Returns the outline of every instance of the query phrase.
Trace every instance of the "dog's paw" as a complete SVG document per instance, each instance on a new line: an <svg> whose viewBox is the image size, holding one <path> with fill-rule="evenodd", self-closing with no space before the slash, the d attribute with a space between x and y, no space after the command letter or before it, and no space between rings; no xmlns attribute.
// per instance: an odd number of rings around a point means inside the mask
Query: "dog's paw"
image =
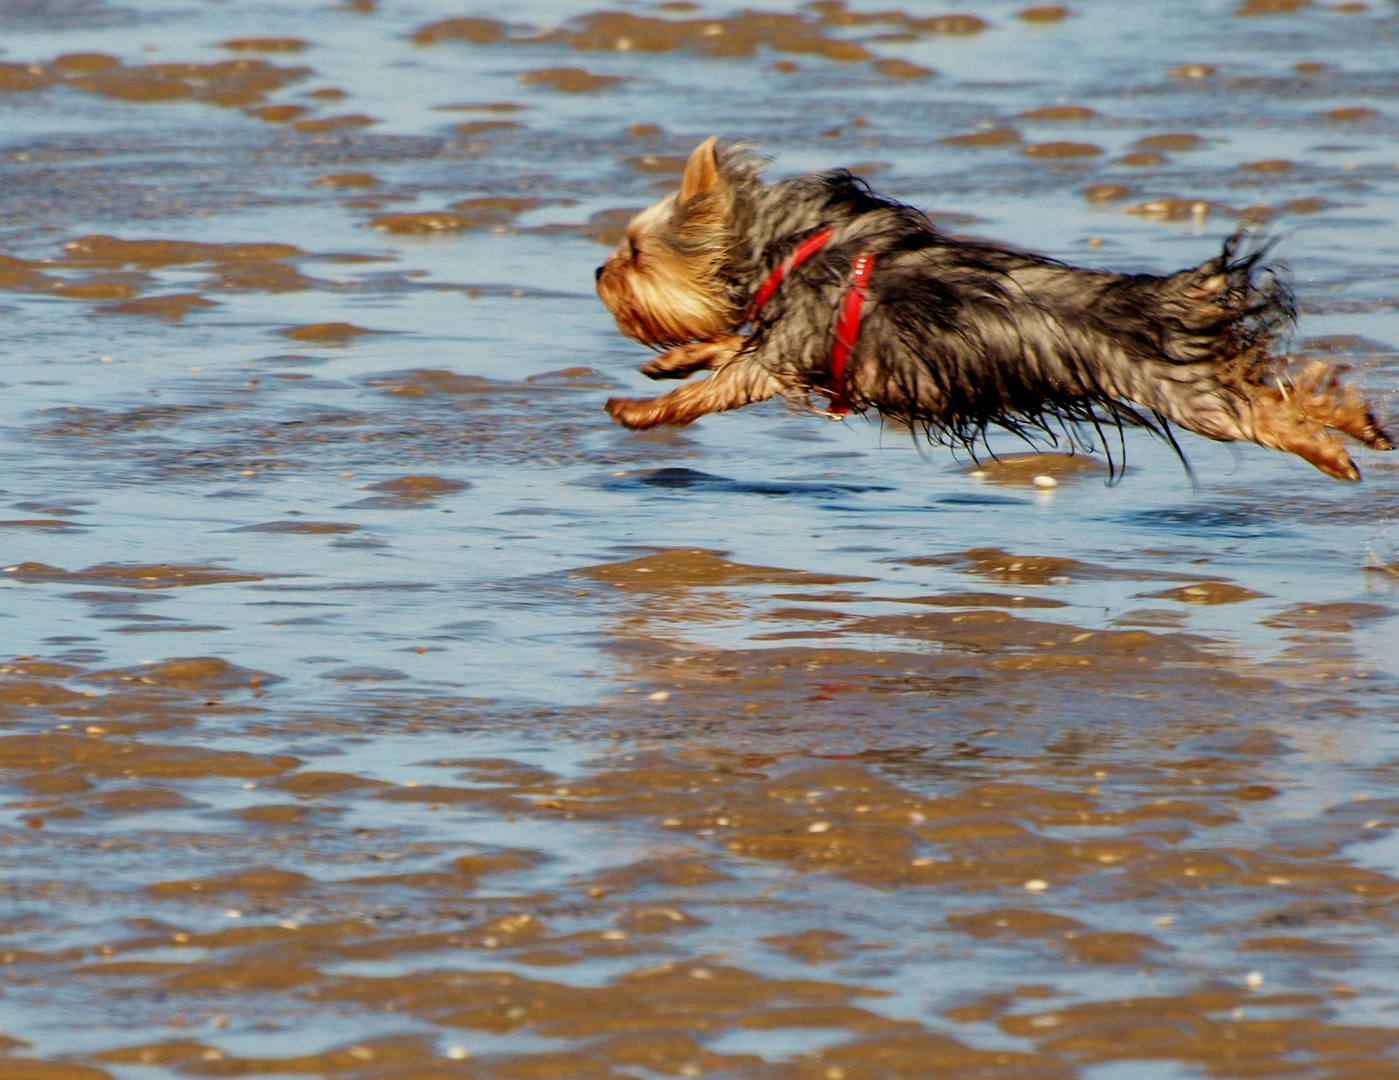
<svg viewBox="0 0 1399 1080"><path fill-rule="evenodd" d="M653 359L637 367L638 372L654 380L683 380L687 378L693 373L694 369L689 367L676 367L667 362L667 354Z"/></svg>
<svg viewBox="0 0 1399 1080"><path fill-rule="evenodd" d="M1391 451L1397 448L1394 439L1373 414L1367 410L1365 427L1359 437L1360 441L1370 449L1382 451Z"/></svg>
<svg viewBox="0 0 1399 1080"><path fill-rule="evenodd" d="M706 341L691 343L673 348L653 358L638 368L641 373L652 379L669 379L684 380L696 372L710 368L721 357L727 354L724 341Z"/></svg>
<svg viewBox="0 0 1399 1080"><path fill-rule="evenodd" d="M700 371L718 368L731 361L743 346L743 339L735 335L724 335L710 340L694 342L675 347L643 364L637 369L651 379L672 379L683 380Z"/></svg>
<svg viewBox="0 0 1399 1080"><path fill-rule="evenodd" d="M610 398L606 403L606 410L613 420L622 426L635 430L644 430L652 428L663 422L661 412L652 400Z"/></svg>

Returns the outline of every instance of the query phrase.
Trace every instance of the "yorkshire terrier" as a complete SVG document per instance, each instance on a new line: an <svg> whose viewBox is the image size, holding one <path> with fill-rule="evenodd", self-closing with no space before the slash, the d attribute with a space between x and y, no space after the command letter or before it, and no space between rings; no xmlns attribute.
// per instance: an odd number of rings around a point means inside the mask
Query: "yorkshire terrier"
<svg viewBox="0 0 1399 1080"><path fill-rule="evenodd" d="M597 271L597 291L625 335L663 352L639 369L653 379L684 379L705 368L713 374L654 399L609 399L609 415L631 429L687 424L702 416L782 395L797 403L823 402L829 416L872 410L942 441L974 448L992 424L1029 437L1037 431L1081 446L1087 427L1142 425L1175 444L1171 423L1218 441L1250 441L1296 454L1332 477L1355 481L1361 475L1334 430L1379 451L1394 447L1364 398L1341 382L1339 366L1317 361L1298 367L1273 352L1273 344L1296 317L1289 291L1235 235L1210 262L1166 276L1093 271L994 243L947 237L920 211L877 194L845 169L764 184L761 160L740 146L722 148L710 137L691 153L678 191L634 216L619 247Z"/></svg>

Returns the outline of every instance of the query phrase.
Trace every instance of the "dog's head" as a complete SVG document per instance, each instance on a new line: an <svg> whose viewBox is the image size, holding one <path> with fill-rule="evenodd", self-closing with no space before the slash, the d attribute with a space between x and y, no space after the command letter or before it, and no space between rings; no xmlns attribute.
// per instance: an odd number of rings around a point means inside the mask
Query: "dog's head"
<svg viewBox="0 0 1399 1080"><path fill-rule="evenodd" d="M659 348L708 339L742 324L746 316L731 274L740 234L735 221L736 204L756 181L755 161L742 150L719 151L715 136L702 142L689 156L679 190L637 214L628 225L626 237L597 271L597 292L624 334L640 343Z"/></svg>

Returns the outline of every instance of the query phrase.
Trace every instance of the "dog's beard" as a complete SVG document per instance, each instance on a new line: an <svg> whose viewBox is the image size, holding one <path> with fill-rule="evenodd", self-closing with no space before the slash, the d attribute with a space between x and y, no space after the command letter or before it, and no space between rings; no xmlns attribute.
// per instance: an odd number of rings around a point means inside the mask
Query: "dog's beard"
<svg viewBox="0 0 1399 1080"><path fill-rule="evenodd" d="M637 214L628 225L627 236L599 270L597 291L624 334L655 349L709 340L744 323L746 297L741 297L731 272L737 238L733 220L735 203L744 188L757 183L746 155L717 155L714 138L702 143L689 158L679 191Z"/></svg>
<svg viewBox="0 0 1399 1080"><path fill-rule="evenodd" d="M684 257L665 252L658 243L657 250L643 253L643 265L639 267L620 250L608 259L598 279L597 291L605 306L613 314L621 333L645 345L662 348L713 338L734 326L742 318L731 309L720 282L708 282L696 276Z"/></svg>

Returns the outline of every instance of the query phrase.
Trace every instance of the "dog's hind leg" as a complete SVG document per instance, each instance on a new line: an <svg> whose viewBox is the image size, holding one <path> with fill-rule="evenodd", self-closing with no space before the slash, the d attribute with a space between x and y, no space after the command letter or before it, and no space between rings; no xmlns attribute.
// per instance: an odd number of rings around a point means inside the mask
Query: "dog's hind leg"
<svg viewBox="0 0 1399 1080"><path fill-rule="evenodd" d="M1355 389L1341 382L1342 368L1338 365L1314 360L1294 375L1289 382L1288 391L1308 416L1326 427L1349 435L1368 447L1377 450L1395 450L1394 441L1381 426L1369 405Z"/></svg>
<svg viewBox="0 0 1399 1080"><path fill-rule="evenodd" d="M1338 367L1317 360L1277 386L1259 387L1250 395L1252 439L1261 444L1296 453L1326 473L1341 479L1359 480L1360 474L1342 445L1328 434L1327 428L1349 435L1374 450L1392 450L1395 446L1357 390L1342 383Z"/></svg>
<svg viewBox="0 0 1399 1080"><path fill-rule="evenodd" d="M1137 369L1142 376L1155 375L1154 379L1140 381L1124 396L1148 406L1177 425L1210 438L1222 441L1247 441L1298 455L1326 474L1348 481L1360 480L1360 473L1343 444L1331 435L1329 429L1351 435L1374 449L1390 449L1394 446L1361 396L1353 388L1343 385L1334 366L1316 362L1289 380L1280 371L1267 382L1233 379L1212 364L1169 365L1153 363Z"/></svg>
<svg viewBox="0 0 1399 1080"><path fill-rule="evenodd" d="M1220 441L1248 441L1296 454L1332 477L1355 481L1360 474L1343 444L1331 432L1347 434L1375 450L1394 447L1361 394L1341 382L1339 366L1316 361L1296 371L1270 345L1294 317L1290 292L1258 264L1263 252L1240 253L1241 237L1231 238L1216 259L1166 278L1119 277L1097 295L1113 326L1133 327L1133 337L1116 336L1123 350L1087 350L1090 383L1110 398L1144 405L1184 428ZM1143 357L1140 344L1149 340L1160 358Z"/></svg>
<svg viewBox="0 0 1399 1080"><path fill-rule="evenodd" d="M639 366L638 371L652 379L675 379L682 380L701 370L711 369L733 358L744 340L740 336L725 335L709 341L696 342L674 348Z"/></svg>
<svg viewBox="0 0 1399 1080"><path fill-rule="evenodd" d="M669 393L652 399L610 399L605 407L615 421L634 430L642 430L664 425L686 425L707 414L734 409L774 397L786 389L786 385L750 356L724 363L709 377L680 387ZM729 347L736 353L737 345Z"/></svg>
<svg viewBox="0 0 1399 1080"><path fill-rule="evenodd" d="M1261 445L1296 454L1323 472L1341 480L1358 481L1361 475L1343 444L1328 433L1325 425L1307 411L1295 393L1286 393L1278 387L1263 388L1251 399L1251 440Z"/></svg>

